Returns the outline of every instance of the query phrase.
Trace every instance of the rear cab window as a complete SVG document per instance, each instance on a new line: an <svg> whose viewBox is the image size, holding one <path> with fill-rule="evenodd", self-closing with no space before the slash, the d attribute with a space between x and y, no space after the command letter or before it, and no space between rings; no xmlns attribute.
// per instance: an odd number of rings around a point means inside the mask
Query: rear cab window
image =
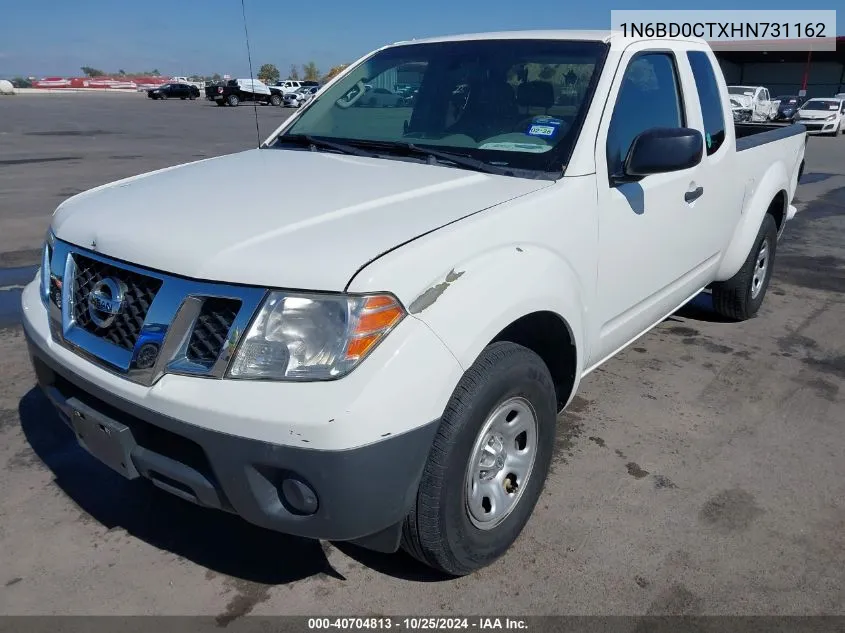
<svg viewBox="0 0 845 633"><path fill-rule="evenodd" d="M688 51L687 56L693 75L698 94L704 123L704 136L706 151L708 156L717 152L724 142L726 137L726 126L724 116L722 97L711 61L706 53L702 51Z"/></svg>

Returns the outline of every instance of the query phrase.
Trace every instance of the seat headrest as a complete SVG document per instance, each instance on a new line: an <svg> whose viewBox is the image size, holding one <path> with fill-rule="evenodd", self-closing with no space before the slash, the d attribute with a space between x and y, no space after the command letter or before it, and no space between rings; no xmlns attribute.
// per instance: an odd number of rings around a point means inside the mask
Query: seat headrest
<svg viewBox="0 0 845 633"><path fill-rule="evenodd" d="M474 102L486 102L491 101L498 102L513 103L515 99L513 89L510 84L504 81L487 81L475 84L471 87L470 94L470 100Z"/></svg>
<svg viewBox="0 0 845 633"><path fill-rule="evenodd" d="M519 85L517 95L518 105L525 107L532 107L549 108L554 105L554 89L551 83L544 81L537 80L533 81L529 81Z"/></svg>

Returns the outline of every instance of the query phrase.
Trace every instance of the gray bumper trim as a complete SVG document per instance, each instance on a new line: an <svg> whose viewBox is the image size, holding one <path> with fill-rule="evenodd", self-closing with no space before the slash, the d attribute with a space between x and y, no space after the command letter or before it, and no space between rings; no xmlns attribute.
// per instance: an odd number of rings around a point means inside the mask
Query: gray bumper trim
<svg viewBox="0 0 845 633"><path fill-rule="evenodd" d="M340 541L354 541L373 550L392 552L398 549L402 521L415 501L417 488L440 420L363 447L338 452L278 445L208 430L146 409L100 388L61 366L27 337L30 355L41 388L56 406L65 422L70 398L130 428L137 443L131 455L139 473L159 487L200 505L229 511L258 526L301 537ZM282 481L292 478L308 485L318 497L317 511L306 516L296 512L283 496Z"/></svg>

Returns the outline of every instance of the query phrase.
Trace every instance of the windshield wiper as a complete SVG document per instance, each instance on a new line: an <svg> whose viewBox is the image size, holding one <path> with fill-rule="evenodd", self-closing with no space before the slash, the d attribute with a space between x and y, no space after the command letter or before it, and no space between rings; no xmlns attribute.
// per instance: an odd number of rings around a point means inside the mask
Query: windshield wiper
<svg viewBox="0 0 845 633"><path fill-rule="evenodd" d="M410 156L416 155L434 159L441 162L446 162L469 169L486 173L505 175L512 175L514 170L507 167L492 164L465 155L422 147L412 143L397 141L356 141L359 143L374 147L385 148L392 152L399 149L403 155Z"/></svg>
<svg viewBox="0 0 845 633"><path fill-rule="evenodd" d="M319 139L309 135L295 134L290 135L284 135L277 137L276 142L297 144L307 146L313 151L317 149L326 149L336 151L341 153L363 157L376 157L372 152L350 145Z"/></svg>
<svg viewBox="0 0 845 633"><path fill-rule="evenodd" d="M535 170L518 169L506 166L491 164L467 155L423 147L407 142L351 139L349 144L326 140L303 134L290 134L277 137L276 142L296 144L308 147L313 151L325 149L362 157L376 158L393 155L424 157L432 164L447 163L470 170L491 174L529 178L544 178L543 174Z"/></svg>

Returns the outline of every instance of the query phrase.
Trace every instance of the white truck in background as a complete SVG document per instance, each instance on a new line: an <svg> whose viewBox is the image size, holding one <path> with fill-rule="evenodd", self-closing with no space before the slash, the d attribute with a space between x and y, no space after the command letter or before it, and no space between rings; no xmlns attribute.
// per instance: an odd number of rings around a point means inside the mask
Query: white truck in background
<svg viewBox="0 0 845 633"><path fill-rule="evenodd" d="M738 321L754 318L765 298L780 238L791 217L806 144L805 128L734 125L728 89L710 46L697 39L635 39L600 32L546 31L483 34L401 42L368 54L331 81L310 104L286 120L259 148L159 170L92 189L62 202L52 219L39 274L22 294L24 328L38 381L86 450L126 478L142 478L193 503L234 513L259 526L309 538L346 541L387 553L403 548L430 566L452 575L469 574L505 554L530 519L546 481L557 434L557 415L573 398L583 378L708 287L717 313ZM416 99L399 109L361 107L366 85L384 80L410 64L424 73ZM249 192L270 182L294 192L287 204L221 205L211 181ZM582 77L577 99L558 103L568 73Z"/></svg>
<svg viewBox="0 0 845 633"><path fill-rule="evenodd" d="M772 100L768 89L762 86L729 86L728 90L735 122L764 122L771 121L777 113L779 102Z"/></svg>

